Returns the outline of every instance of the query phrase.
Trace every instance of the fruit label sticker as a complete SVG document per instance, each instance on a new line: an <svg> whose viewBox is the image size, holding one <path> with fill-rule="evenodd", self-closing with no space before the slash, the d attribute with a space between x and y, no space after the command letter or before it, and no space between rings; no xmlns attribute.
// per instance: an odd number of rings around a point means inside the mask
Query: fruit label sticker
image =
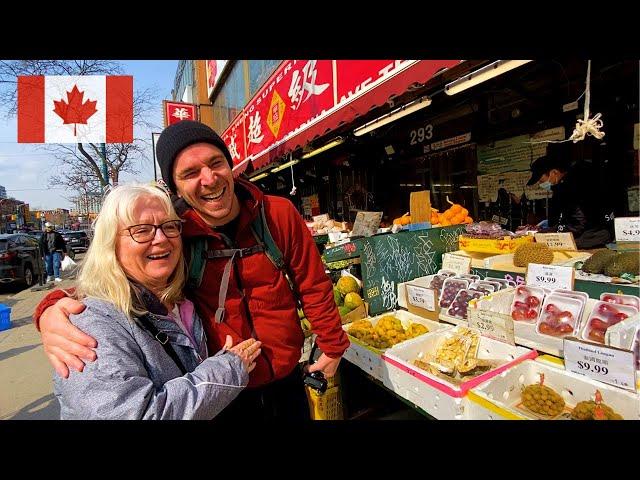
<svg viewBox="0 0 640 480"><path fill-rule="evenodd" d="M513 319L508 315L473 308L468 310L469 326L478 329L482 335L511 345L515 345L514 328Z"/></svg>
<svg viewBox="0 0 640 480"><path fill-rule="evenodd" d="M552 250L560 250L577 251L577 249L572 232L568 232L566 233L538 233L534 234L536 242L545 244Z"/></svg>
<svg viewBox="0 0 640 480"><path fill-rule="evenodd" d="M614 219L615 229L616 242L640 242L640 217L617 217Z"/></svg>
<svg viewBox="0 0 640 480"><path fill-rule="evenodd" d="M428 288L407 284L406 287L408 303L416 307L422 308L429 311L435 311L436 297L435 290Z"/></svg>
<svg viewBox="0 0 640 480"><path fill-rule="evenodd" d="M636 376L634 352L613 347L591 343L573 338L564 338L564 352L565 370L584 375L591 379L636 392Z"/></svg>
<svg viewBox="0 0 640 480"><path fill-rule="evenodd" d="M443 258L442 269L452 271L458 274L467 274L470 272L471 262L471 257L464 256L460 255L456 255L448 253L444 253Z"/></svg>
<svg viewBox="0 0 640 480"><path fill-rule="evenodd" d="M574 280L574 271L572 267L546 265L530 263L527 269L526 284L542 287L553 290L558 289L573 290Z"/></svg>

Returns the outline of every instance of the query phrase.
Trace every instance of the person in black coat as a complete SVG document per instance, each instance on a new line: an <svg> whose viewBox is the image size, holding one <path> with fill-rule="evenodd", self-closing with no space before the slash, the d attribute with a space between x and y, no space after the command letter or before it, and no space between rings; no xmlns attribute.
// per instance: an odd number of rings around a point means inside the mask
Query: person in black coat
<svg viewBox="0 0 640 480"><path fill-rule="evenodd" d="M40 247L41 251L44 255L47 273L47 282L53 281L58 282L62 281L60 272L61 262L67 251L66 243L61 234L54 230L54 226L50 223L46 221L45 226L45 231L40 238Z"/></svg>
<svg viewBox="0 0 640 480"><path fill-rule="evenodd" d="M538 184L541 188L554 192L549 204L548 227L540 231L549 232L572 232L578 249L590 249L603 246L612 240L610 229L610 218L608 218L607 200L597 183L599 176L591 163L584 161L569 162L569 145L549 145L546 156L536 159L531 165L532 176L526 185Z"/></svg>

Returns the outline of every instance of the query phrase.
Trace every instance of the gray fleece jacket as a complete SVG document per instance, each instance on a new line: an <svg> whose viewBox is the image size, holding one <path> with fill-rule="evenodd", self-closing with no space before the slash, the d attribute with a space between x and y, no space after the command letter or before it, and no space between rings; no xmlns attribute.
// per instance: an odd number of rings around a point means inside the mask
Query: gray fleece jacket
<svg viewBox="0 0 640 480"><path fill-rule="evenodd" d="M221 351L206 359L206 342L200 319L194 312L193 335L197 343L195 347L180 327L168 317L155 317L156 328L167 333L171 344L189 373L183 376L177 366L159 342L109 302L88 298L83 301L87 308L80 314L70 316L71 322L83 331L95 338L98 344L96 361L87 363L83 372L71 371L67 380L54 373L54 393L61 404L61 419L211 419L230 403L248 383L248 374L239 356L233 353Z"/></svg>

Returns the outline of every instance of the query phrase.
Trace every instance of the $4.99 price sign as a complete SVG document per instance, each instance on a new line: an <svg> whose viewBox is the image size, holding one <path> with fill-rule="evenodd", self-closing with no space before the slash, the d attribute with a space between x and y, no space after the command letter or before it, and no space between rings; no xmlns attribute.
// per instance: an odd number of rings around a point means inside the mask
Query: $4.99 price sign
<svg viewBox="0 0 640 480"><path fill-rule="evenodd" d="M614 219L616 241L625 242L640 242L640 217L621 217Z"/></svg>
<svg viewBox="0 0 640 480"><path fill-rule="evenodd" d="M538 286L554 290L558 289L573 290L574 280L574 272L572 267L556 266L529 263L526 278L526 284L531 285Z"/></svg>
<svg viewBox="0 0 640 480"><path fill-rule="evenodd" d="M569 371L587 376L595 380L636 392L636 381L635 360L633 352L612 347L585 342L572 338L565 338L564 343L565 369Z"/></svg>

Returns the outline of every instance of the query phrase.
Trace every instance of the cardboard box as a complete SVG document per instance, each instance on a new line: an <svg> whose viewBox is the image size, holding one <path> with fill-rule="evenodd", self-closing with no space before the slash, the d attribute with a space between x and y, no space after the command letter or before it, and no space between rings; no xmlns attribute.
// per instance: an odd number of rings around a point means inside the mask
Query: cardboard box
<svg viewBox="0 0 640 480"><path fill-rule="evenodd" d="M366 302L362 305L351 311L347 314L341 317L343 325L361 319L368 317L368 305Z"/></svg>

